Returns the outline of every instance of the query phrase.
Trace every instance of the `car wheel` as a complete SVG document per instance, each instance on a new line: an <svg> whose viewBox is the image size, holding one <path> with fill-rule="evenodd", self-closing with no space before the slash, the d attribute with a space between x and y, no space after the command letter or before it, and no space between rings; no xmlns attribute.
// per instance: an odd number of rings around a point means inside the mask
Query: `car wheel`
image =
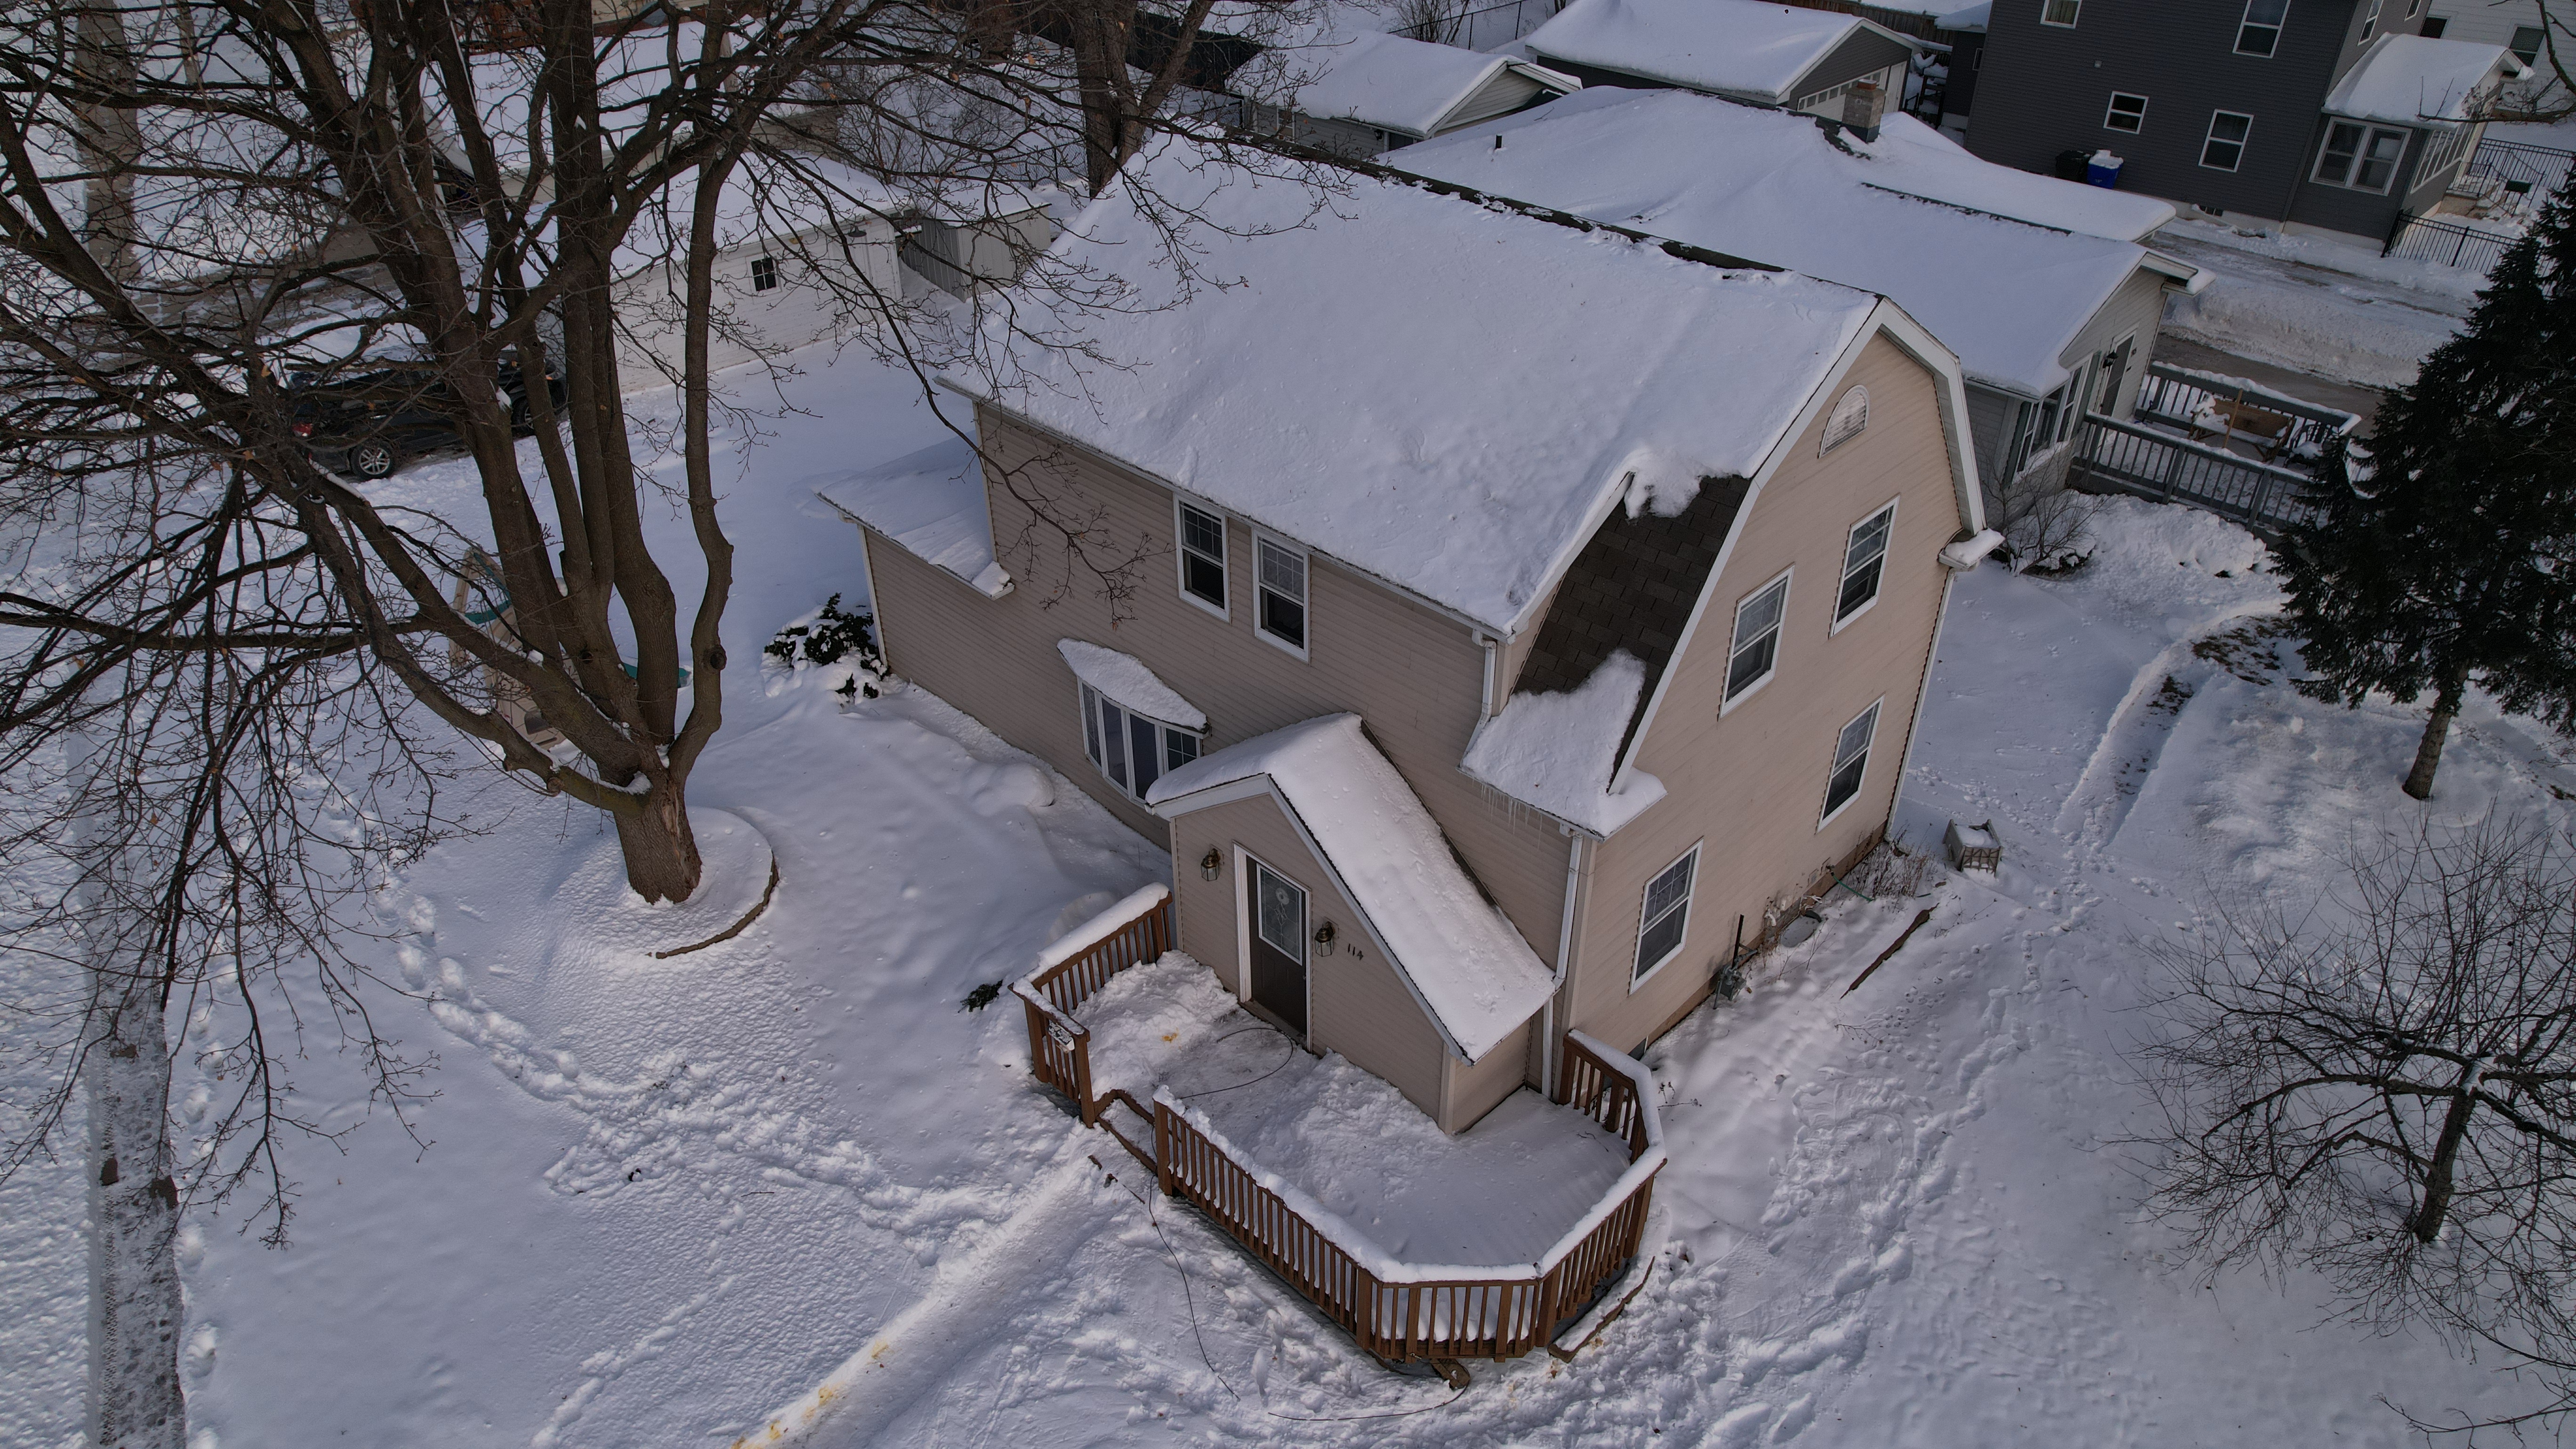
<svg viewBox="0 0 2576 1449"><path fill-rule="evenodd" d="M349 450L349 459L353 471L363 478L380 479L388 476L395 470L396 458L391 447L383 443L369 442L356 445Z"/></svg>
<svg viewBox="0 0 2576 1449"><path fill-rule="evenodd" d="M529 401L523 397L512 402L509 415L511 426L514 432L522 434L532 433L535 427L532 410Z"/></svg>

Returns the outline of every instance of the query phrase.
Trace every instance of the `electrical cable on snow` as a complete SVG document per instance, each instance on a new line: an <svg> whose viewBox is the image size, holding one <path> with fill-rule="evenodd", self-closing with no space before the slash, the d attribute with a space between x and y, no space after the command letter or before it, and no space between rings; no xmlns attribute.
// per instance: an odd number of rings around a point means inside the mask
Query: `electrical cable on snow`
<svg viewBox="0 0 2576 1449"><path fill-rule="evenodd" d="M1294 1060L1298 1049L1294 1043L1282 1037L1287 1052L1278 1065L1257 1077L1233 1085L1184 1094L1174 1094L1181 1100L1189 1100L1239 1089L1255 1084L1282 1070ZM1211 1046L1219 1044L1236 1036L1273 1029L1262 1023L1257 1023L1220 1036Z"/></svg>
<svg viewBox="0 0 2576 1449"><path fill-rule="evenodd" d="M1160 1224L1152 1202L1133 1188L1119 1182L1115 1174L1103 1168L1104 1176L1140 1203L1182 1282L1194 1336L1203 1362L1213 1376L1239 1404L1242 1396L1216 1367L1207 1349L1195 1305L1191 1279ZM1401 1417L1444 1409L1455 1404L1467 1390L1463 1385L1442 1402L1408 1409L1346 1415L1296 1415L1282 1413L1268 1406L1265 1389L1259 1399L1264 1414L1287 1421L1312 1423L1360 1421Z"/></svg>

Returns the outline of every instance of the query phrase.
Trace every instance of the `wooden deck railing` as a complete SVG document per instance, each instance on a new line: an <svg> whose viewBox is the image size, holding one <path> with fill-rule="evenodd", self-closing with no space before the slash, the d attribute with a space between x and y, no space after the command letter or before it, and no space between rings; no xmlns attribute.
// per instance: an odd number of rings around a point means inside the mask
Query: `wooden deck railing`
<svg viewBox="0 0 2576 1449"><path fill-rule="evenodd" d="M1154 1124L1151 1162L1163 1191L1194 1204L1368 1351L1387 1361L1515 1357L1553 1340L1563 1323L1581 1315L1634 1261L1664 1155L1649 1074L1630 1058L1577 1031L1565 1038L1557 1098L1627 1142L1630 1167L1580 1222L1535 1262L1486 1267L1405 1265L1293 1185L1263 1170L1166 1091L1158 1091L1150 1112L1123 1090L1094 1095L1089 1052L1090 1032L1071 1014L1120 971L1159 958L1173 942L1169 889L1157 884L1136 892L1046 949L1035 972L1012 983L1027 1013L1033 1075L1073 1099L1085 1124L1103 1127L1142 1159L1144 1150L1102 1119L1111 1101L1121 1101Z"/></svg>
<svg viewBox="0 0 2576 1449"><path fill-rule="evenodd" d="M1352 1335L1362 1348L1388 1361L1514 1357L1553 1340L1564 1322L1580 1316L1635 1258L1664 1154L1648 1076L1633 1060L1580 1033L1570 1033L1566 1065L1582 1074L1571 1104L1630 1143L1630 1167L1582 1220L1535 1262L1482 1268L1404 1264L1298 1189L1259 1168L1167 1092L1158 1092L1154 1111L1157 1172L1163 1191L1197 1205L1250 1252Z"/></svg>
<svg viewBox="0 0 2576 1449"><path fill-rule="evenodd" d="M1172 946L1173 934L1169 888L1157 883L1138 890L1042 950L1036 971L1012 984L1026 1011L1033 1073L1042 1083L1070 1096L1086 1125L1097 1125L1103 1102L1092 1093L1088 1031L1071 1014L1120 971L1157 959Z"/></svg>

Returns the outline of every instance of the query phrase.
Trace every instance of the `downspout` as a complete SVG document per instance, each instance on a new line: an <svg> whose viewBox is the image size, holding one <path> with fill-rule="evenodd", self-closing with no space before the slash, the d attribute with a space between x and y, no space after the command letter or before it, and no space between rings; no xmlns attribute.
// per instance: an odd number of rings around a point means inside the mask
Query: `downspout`
<svg viewBox="0 0 2576 1449"><path fill-rule="evenodd" d="M1542 1011L1542 1090L1552 1101L1555 1088L1559 1054L1556 1048L1557 999L1568 987L1570 980L1570 961L1584 837L1570 828L1560 827L1569 839L1569 855L1555 968L1556 982Z"/></svg>
<svg viewBox="0 0 2576 1449"><path fill-rule="evenodd" d="M1478 630L1471 632L1471 636L1482 650L1482 683L1480 689L1478 725L1482 724L1496 713L1493 702L1497 669L1498 640Z"/></svg>

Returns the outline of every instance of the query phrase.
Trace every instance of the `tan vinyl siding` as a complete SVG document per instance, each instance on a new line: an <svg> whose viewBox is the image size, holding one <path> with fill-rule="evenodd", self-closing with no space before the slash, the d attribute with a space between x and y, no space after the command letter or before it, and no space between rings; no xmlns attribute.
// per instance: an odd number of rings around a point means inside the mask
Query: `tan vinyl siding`
<svg viewBox="0 0 2576 1449"><path fill-rule="evenodd" d="M1855 382L1870 388L1869 424L1861 435L1819 459L1821 413L1754 501L1703 619L1672 668L1669 687L1640 748L1639 767L1664 781L1668 797L1597 849L1579 921L1571 1024L1627 1049L1665 1027L1696 1000L1731 947L1737 914L1745 915L1747 943L1762 934L1765 904L1802 893L1821 866L1863 846L1886 822L1946 580L1936 554L1961 529L1932 374L1882 337L1871 340L1834 396ZM1795 566L1775 676L1719 719L1735 602ZM1632 992L1630 982L1645 885L1695 842L1703 842L1681 954ZM1892 497L1901 498L1877 604L1836 633L1830 633L1847 530ZM1836 734L1847 721L1884 696L1861 793L1822 831L1817 827Z"/></svg>
<svg viewBox="0 0 2576 1449"><path fill-rule="evenodd" d="M1317 555L1309 560L1309 656L1302 660L1254 635L1253 532L1238 519L1228 526L1229 618L1220 619L1181 596L1172 541L1175 523L1170 491L1083 450L1056 443L987 408L978 411L986 452L1072 516L1098 520L1112 555L1146 548L1125 618L1114 629L1098 584L1076 567L1069 578L1062 544L1007 488L990 490L995 537L1016 588L1001 601L987 599L883 539L872 540L876 605L886 623L891 669L977 718L1013 745L1044 758L1151 840L1166 840L1163 824L1112 786L1084 755L1076 682L1055 647L1062 637L1083 639L1136 656L1209 717L1208 751L1310 718L1344 711L1356 713L1541 959L1552 958L1558 938L1565 846L1552 824L1489 796L1456 768L1478 718L1485 659L1468 626ZM1183 843L1181 866L1198 859Z"/></svg>
<svg viewBox="0 0 2576 1449"><path fill-rule="evenodd" d="M1453 1054L1444 1056L1447 1102L1438 1124L1451 1134L1467 1130L1524 1083L1530 1039L1535 1035L1534 1022L1524 1024L1475 1064L1464 1063Z"/></svg>
<svg viewBox="0 0 2576 1449"><path fill-rule="evenodd" d="M1308 891L1311 928L1330 920L1336 927L1335 951L1327 957L1309 956L1309 1047L1319 1052L1334 1051L1393 1085L1435 1121L1440 1121L1447 1045L1363 929L1357 907L1340 893L1272 796L1265 794L1190 813L1173 822L1179 864L1176 890L1180 949L1212 968L1229 988L1243 994L1241 903L1244 886L1236 850L1246 850ZM1218 882L1204 882L1196 864L1210 846L1218 847L1225 862ZM1516 1039L1508 1052L1516 1067L1521 1050Z"/></svg>

